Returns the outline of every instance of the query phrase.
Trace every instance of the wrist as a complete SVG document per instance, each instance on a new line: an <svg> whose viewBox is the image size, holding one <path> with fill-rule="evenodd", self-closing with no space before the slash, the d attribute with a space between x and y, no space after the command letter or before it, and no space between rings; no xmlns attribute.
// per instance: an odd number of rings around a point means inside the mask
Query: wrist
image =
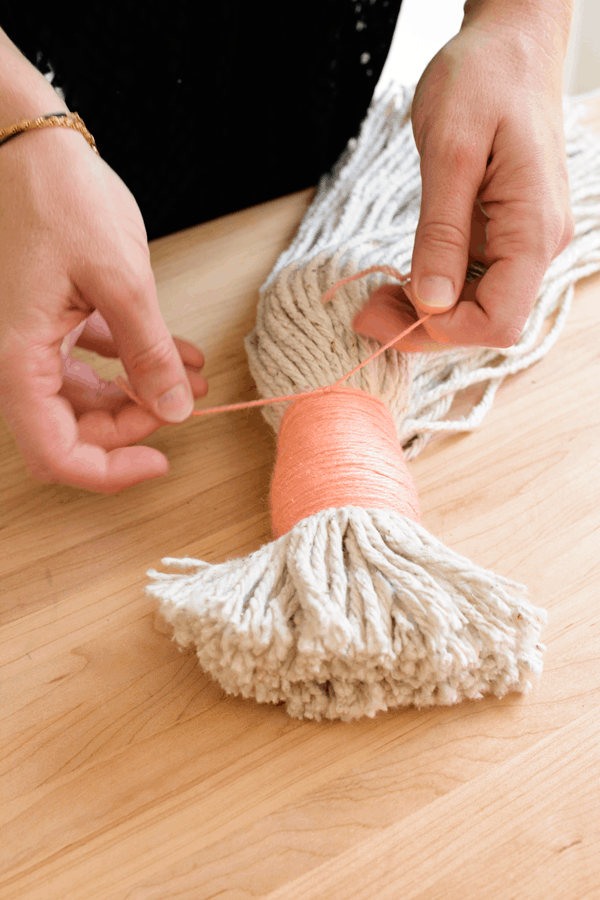
<svg viewBox="0 0 600 900"><path fill-rule="evenodd" d="M8 39L2 31L2 40L0 40L0 129L25 119L34 118L52 112L70 112L68 107L41 72L32 65Z"/></svg>
<svg viewBox="0 0 600 900"><path fill-rule="evenodd" d="M526 37L544 46L554 57L559 59L562 64L566 55L570 32L574 0L466 0L463 9L464 16L461 28L475 26L492 30L500 25L520 32Z"/></svg>

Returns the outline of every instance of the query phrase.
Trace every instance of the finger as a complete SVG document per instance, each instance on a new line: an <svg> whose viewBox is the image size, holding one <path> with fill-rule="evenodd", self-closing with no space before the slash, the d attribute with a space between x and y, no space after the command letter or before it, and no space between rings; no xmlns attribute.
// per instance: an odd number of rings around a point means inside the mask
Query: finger
<svg viewBox="0 0 600 900"><path fill-rule="evenodd" d="M355 316L352 324L355 331L364 336L372 338L383 344L388 342L416 321L419 317L412 303L412 294L408 284L403 288L398 285L386 284L374 291L365 305ZM426 352L448 347L437 342L433 341L426 329L427 323L423 324L391 346L401 352L412 352L417 351Z"/></svg>
<svg viewBox="0 0 600 900"><path fill-rule="evenodd" d="M447 145L433 132L427 140L421 159L422 189L420 215L415 237L411 268L411 282L418 311L433 313L451 309L456 303L464 284L471 238L471 229L475 203L485 171L489 150L483 146L478 149Z"/></svg>
<svg viewBox="0 0 600 900"><path fill-rule="evenodd" d="M76 342L76 346L91 351L108 358L117 358L117 349L108 325L100 312L97 309L86 321L82 330Z"/></svg>
<svg viewBox="0 0 600 900"><path fill-rule="evenodd" d="M127 398L115 382L101 378L91 366L69 356L63 359L63 370L62 385L58 393L69 401L77 416L90 409L103 409L115 411L126 404Z"/></svg>
<svg viewBox="0 0 600 900"><path fill-rule="evenodd" d="M80 439L109 450L134 444L148 437L165 424L146 409L132 402L126 395L122 393L122 406L115 409L94 409L84 411L78 421ZM192 370L187 371L195 397L207 395L208 387L204 379Z"/></svg>
<svg viewBox="0 0 600 900"><path fill-rule="evenodd" d="M62 341L60 349L61 354L64 358L68 357L72 348L76 344L85 328L88 319L84 318L78 325L65 335Z"/></svg>
<svg viewBox="0 0 600 900"><path fill-rule="evenodd" d="M485 214L478 199L474 205L471 223L471 231L469 249L469 261L471 258L486 265L489 264L486 253L487 235L487 228L488 218Z"/></svg>
<svg viewBox="0 0 600 900"><path fill-rule="evenodd" d="M89 490L105 493L113 493L167 473L169 466L167 458L157 450L147 447L124 447L109 451L89 443L80 437L73 410L66 399L57 395L56 390L60 385L60 354L55 350L55 359L35 360L38 371L32 374L31 369L18 364L11 368L11 378L3 383L2 402L3 412L32 475L42 481L63 483Z"/></svg>
<svg viewBox="0 0 600 900"><path fill-rule="evenodd" d="M153 273L150 268L135 275L107 268L91 267L73 272L73 278L80 293L100 311L108 325L131 384L135 392L160 421L177 423L186 420L193 410L194 398L183 362L159 309Z"/></svg>
<svg viewBox="0 0 600 900"><path fill-rule="evenodd" d="M565 222L562 235L558 246L552 258L553 259L562 253L571 242L573 240L575 227L574 218L570 206L565 216Z"/></svg>
<svg viewBox="0 0 600 900"><path fill-rule="evenodd" d="M83 414L78 421L80 439L86 443L101 447L105 450L110 451L120 447L126 447L143 439L151 434L165 423L159 422L150 412L130 402L128 406L113 414L105 410L94 410Z"/></svg>
<svg viewBox="0 0 600 900"><path fill-rule="evenodd" d="M501 179L505 200L484 200L488 217L486 255L489 268L476 287L475 297L459 304L451 310L430 318L426 328L434 340L447 340L451 343L502 348L514 345L521 335L537 297L544 275L566 229L569 238L569 225L562 214L546 199L544 173L538 174L534 164L517 166L511 156L513 169ZM486 189L490 195L496 188L491 184Z"/></svg>
<svg viewBox="0 0 600 900"><path fill-rule="evenodd" d="M75 343L78 347L98 354L108 358L118 358L118 351L108 324L97 309L85 322L79 337ZM174 336L173 339L183 361L186 366L201 368L205 365L205 358L201 349L188 340Z"/></svg>
<svg viewBox="0 0 600 900"><path fill-rule="evenodd" d="M354 318L353 327L356 332L386 344L420 317L410 281L402 287L396 284L386 284L372 292L367 302ZM468 256L469 262L474 259L487 265L486 247L488 218L479 201L475 202L472 215L470 243ZM426 352L447 349L449 341L444 337L444 343L435 340L430 336L430 320L391 346L400 352ZM458 301L470 300L475 301L476 284L465 282Z"/></svg>
<svg viewBox="0 0 600 900"><path fill-rule="evenodd" d="M192 367L196 369L202 369L205 363L205 358L203 352L193 343L185 339L179 337L173 336L174 343L177 348L181 358L186 367Z"/></svg>
<svg viewBox="0 0 600 900"><path fill-rule="evenodd" d="M511 258L496 260L477 284L466 285L463 293L466 297L448 312L433 316L426 324L427 330L433 340L453 344L470 346L475 345L502 348L514 345L523 331L541 283L546 266L537 257L524 253Z"/></svg>
<svg viewBox="0 0 600 900"><path fill-rule="evenodd" d="M63 383L59 394L68 400L78 418L85 413L97 410L105 410L113 415L131 403L130 399L123 391L116 382L100 378L91 366L70 357L63 361ZM208 392L208 382L197 370L186 366L186 372L195 398L205 396ZM152 416L154 427L152 431L166 423ZM131 437L130 444L142 439L152 432L150 431L141 436Z"/></svg>

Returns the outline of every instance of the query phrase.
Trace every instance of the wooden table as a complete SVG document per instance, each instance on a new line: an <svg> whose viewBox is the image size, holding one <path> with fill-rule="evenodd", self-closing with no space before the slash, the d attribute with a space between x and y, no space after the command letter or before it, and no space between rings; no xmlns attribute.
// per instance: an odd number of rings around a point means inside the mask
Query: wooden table
<svg viewBox="0 0 600 900"><path fill-rule="evenodd" d="M549 611L544 674L533 692L424 711L404 708L351 724L290 720L284 709L229 697L198 668L193 652L179 653L153 602L144 596L145 571L167 554L217 561L250 553L271 538L267 499L276 441L257 409L201 418L161 429L145 442L164 451L172 464L168 475L112 496L36 482L29 474L5 425L0 432L1 499L0 552L1 766L0 896L5 900L183 900L284 898L358 900L497 900L600 898L600 427L600 274L578 284L572 315L557 345L538 365L506 381L478 432L434 441L411 466L421 497L424 526L459 553L530 586L531 600ZM311 189L153 242L151 249L161 308L172 332L195 341L205 350L209 394L195 405L200 409L255 398L242 341L253 326L258 287L291 239L314 193ZM96 367L106 378L123 371L119 362L105 361ZM594 102L591 116L600 124L600 103Z"/></svg>

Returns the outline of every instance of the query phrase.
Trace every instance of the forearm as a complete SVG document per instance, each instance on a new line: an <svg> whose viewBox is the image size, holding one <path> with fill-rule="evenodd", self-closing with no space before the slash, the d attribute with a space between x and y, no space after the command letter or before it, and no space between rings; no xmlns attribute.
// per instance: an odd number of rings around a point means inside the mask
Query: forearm
<svg viewBox="0 0 600 900"><path fill-rule="evenodd" d="M0 29L0 128L13 124L21 119L32 118L52 112L69 111L67 106L41 72L27 60L2 29Z"/></svg>

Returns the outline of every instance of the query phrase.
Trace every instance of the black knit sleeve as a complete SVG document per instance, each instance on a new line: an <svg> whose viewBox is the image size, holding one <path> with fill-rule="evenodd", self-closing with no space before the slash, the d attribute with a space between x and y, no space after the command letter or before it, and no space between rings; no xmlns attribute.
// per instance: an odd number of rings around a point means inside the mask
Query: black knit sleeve
<svg viewBox="0 0 600 900"><path fill-rule="evenodd" d="M79 112L97 142L100 154L132 190L144 217L149 239L316 184L358 132L389 51L402 0L299 0L295 2L228 0L210 3L175 0L159 5L133 0L123 0L119 5L91 0L78 5L44 4L33 16L27 4L4 0L1 25L29 60L45 73L50 67L70 109Z"/></svg>

